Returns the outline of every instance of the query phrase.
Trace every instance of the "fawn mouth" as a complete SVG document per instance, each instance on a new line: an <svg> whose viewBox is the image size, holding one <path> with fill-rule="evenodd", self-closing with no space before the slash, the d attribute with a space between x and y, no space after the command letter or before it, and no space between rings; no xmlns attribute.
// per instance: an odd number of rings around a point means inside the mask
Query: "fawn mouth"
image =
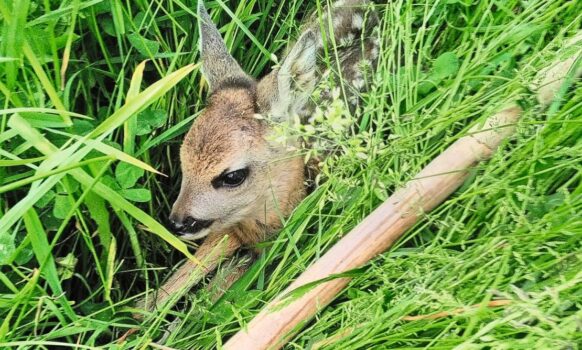
<svg viewBox="0 0 582 350"><path fill-rule="evenodd" d="M180 236L178 236L181 240L190 241L198 240L204 238L210 233L210 229L209 228L205 228L195 233L187 232L179 232L178 235Z"/></svg>
<svg viewBox="0 0 582 350"><path fill-rule="evenodd" d="M210 232L210 227L214 222L214 220L203 220L195 219L190 216L189 215L183 223L177 224L173 221L173 230L176 235L179 238L183 240L190 241L201 239L207 236Z"/></svg>

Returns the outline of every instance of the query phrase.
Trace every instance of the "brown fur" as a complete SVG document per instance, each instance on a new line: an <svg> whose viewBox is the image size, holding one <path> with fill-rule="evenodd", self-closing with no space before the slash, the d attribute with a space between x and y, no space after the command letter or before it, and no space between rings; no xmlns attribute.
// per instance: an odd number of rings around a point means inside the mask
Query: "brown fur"
<svg viewBox="0 0 582 350"><path fill-rule="evenodd" d="M221 155L227 155L231 149L238 147L253 147L264 137L265 127L260 121L254 118L254 100L252 92L238 88L228 88L215 92L210 98L209 105L193 125L184 140L180 155L183 172L189 176L212 176L218 174L228 166L218 167L226 159Z"/></svg>
<svg viewBox="0 0 582 350"><path fill-rule="evenodd" d="M218 90L212 94L207 107L193 125L184 140L180 153L183 177L181 194L174 205L173 211L181 217L189 215L199 218L216 220L210 230L234 234L243 244L252 245L265 239L281 226L281 218L287 216L304 196L304 167L301 157L285 150L283 145L274 145L267 140L267 134L270 130L266 121L256 118L256 93L252 90L236 87ZM242 160L246 159L245 164L249 164L250 170L249 179L240 188L230 189L213 189L211 183L212 179ZM223 198L229 202L228 208L218 203ZM206 207L196 212L196 207ZM227 214L226 218L220 218L221 214Z"/></svg>
<svg viewBox="0 0 582 350"><path fill-rule="evenodd" d="M331 9L332 15L333 39L329 34L329 18L326 10L322 23L312 19L283 62L258 83L246 74L228 53L217 29L200 0L198 10L200 21L202 69L212 91L206 108L193 124L185 138L180 151L182 182L180 193L172 209L172 217L181 220L189 217L212 222L198 237L208 235L195 256L208 263L206 272L215 268L219 261L219 254L211 253L224 236L228 236L226 252L231 255L241 244L253 248L256 244L270 238L282 225L282 219L288 216L305 196L305 166L292 137L282 144L271 140L272 125L266 119L276 123L289 123L296 115L304 114L316 81L326 74L317 71L316 55L323 50L325 42L335 42L342 77L359 93L364 87L365 71L359 68L363 62L375 62L377 58L378 42L372 39L367 28L377 24L377 15L370 9L368 0L340 0ZM192 262L186 262L161 289L168 293L161 292L152 305L160 304L180 288L177 284L189 283L188 277L197 266ZM240 186L231 188L213 188L213 179L226 172L249 168L247 179Z"/></svg>

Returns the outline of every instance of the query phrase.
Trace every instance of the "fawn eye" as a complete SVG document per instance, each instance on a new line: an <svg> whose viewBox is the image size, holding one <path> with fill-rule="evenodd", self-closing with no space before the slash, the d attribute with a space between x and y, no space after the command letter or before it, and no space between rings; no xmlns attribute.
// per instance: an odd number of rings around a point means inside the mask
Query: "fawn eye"
<svg viewBox="0 0 582 350"><path fill-rule="evenodd" d="M241 169L226 173L224 173L219 176L212 181L213 188L228 187L238 187L244 182L247 177L250 169L246 168Z"/></svg>

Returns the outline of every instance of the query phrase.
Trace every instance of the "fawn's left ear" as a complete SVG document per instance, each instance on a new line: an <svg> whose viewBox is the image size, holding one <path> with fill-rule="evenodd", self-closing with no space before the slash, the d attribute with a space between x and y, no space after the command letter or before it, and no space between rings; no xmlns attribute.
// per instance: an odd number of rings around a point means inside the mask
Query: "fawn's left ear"
<svg viewBox="0 0 582 350"><path fill-rule="evenodd" d="M305 107L317 81L316 71L317 39L314 31L308 30L302 34L297 42L284 60L280 68L276 69L260 81L258 87L258 99L259 103L263 108L262 113L269 113L276 122L286 122Z"/></svg>
<svg viewBox="0 0 582 350"><path fill-rule="evenodd" d="M249 79L247 75L241 68L234 58L230 55L226 46L216 26L212 21L203 3L203 0L198 0L198 9L200 40L200 49L202 64L202 72L209 83L211 91L216 90L223 82L234 81L241 79Z"/></svg>

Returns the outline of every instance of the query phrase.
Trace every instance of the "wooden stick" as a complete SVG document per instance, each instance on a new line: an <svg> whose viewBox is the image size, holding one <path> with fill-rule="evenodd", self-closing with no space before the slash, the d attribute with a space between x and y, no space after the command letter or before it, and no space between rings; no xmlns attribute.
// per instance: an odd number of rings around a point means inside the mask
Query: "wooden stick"
<svg viewBox="0 0 582 350"><path fill-rule="evenodd" d="M480 161L489 158L504 139L513 133L515 125L522 111L518 106L512 106L493 116L482 126L473 127L468 136L460 138L430 163L413 179L389 198L304 272L284 291L264 308L244 329L239 331L224 345L224 349L236 350L257 349L279 349L298 329L298 325L310 319L321 309L330 303L334 298L349 282L350 278L337 278L320 284L293 301L283 300L284 296L299 287L325 278L331 275L342 273L362 266L377 255L385 251L407 230L428 212L442 202L460 186L467 176L467 170ZM559 70L549 69L554 75L550 80L562 82L576 60L570 60L568 65L560 61L551 66L561 66ZM538 94L538 98L543 105L549 104L548 99ZM557 90L553 87L554 96ZM548 83L546 78L541 81Z"/></svg>
<svg viewBox="0 0 582 350"><path fill-rule="evenodd" d="M214 270L224 259L231 257L240 246L240 242L234 237L222 234L210 234L198 249L195 254L195 258L202 262L203 266L191 260L187 260L179 269L174 272L168 280L157 290L153 298L148 298L138 301L136 308L151 311L156 308L159 308L175 302L186 292L196 284L210 272ZM134 317L139 319L142 316L136 314Z"/></svg>
<svg viewBox="0 0 582 350"><path fill-rule="evenodd" d="M514 131L514 125L522 111L519 107L513 106L497 114L486 122L481 131L477 128L472 129L473 134L459 139L428 165L412 180L404 188L397 191L319 259L251 321L246 330L239 331L225 344L224 349L263 349L280 348L297 325L301 322L309 319L319 310L327 305L349 282L350 278L338 278L318 285L308 292L291 302L285 303L281 296L286 294L303 285L320 280L334 274L345 272L362 266L375 256L383 252L408 229L414 225L418 220L444 200L463 183L467 175L467 170L479 161L488 158L503 140Z"/></svg>

